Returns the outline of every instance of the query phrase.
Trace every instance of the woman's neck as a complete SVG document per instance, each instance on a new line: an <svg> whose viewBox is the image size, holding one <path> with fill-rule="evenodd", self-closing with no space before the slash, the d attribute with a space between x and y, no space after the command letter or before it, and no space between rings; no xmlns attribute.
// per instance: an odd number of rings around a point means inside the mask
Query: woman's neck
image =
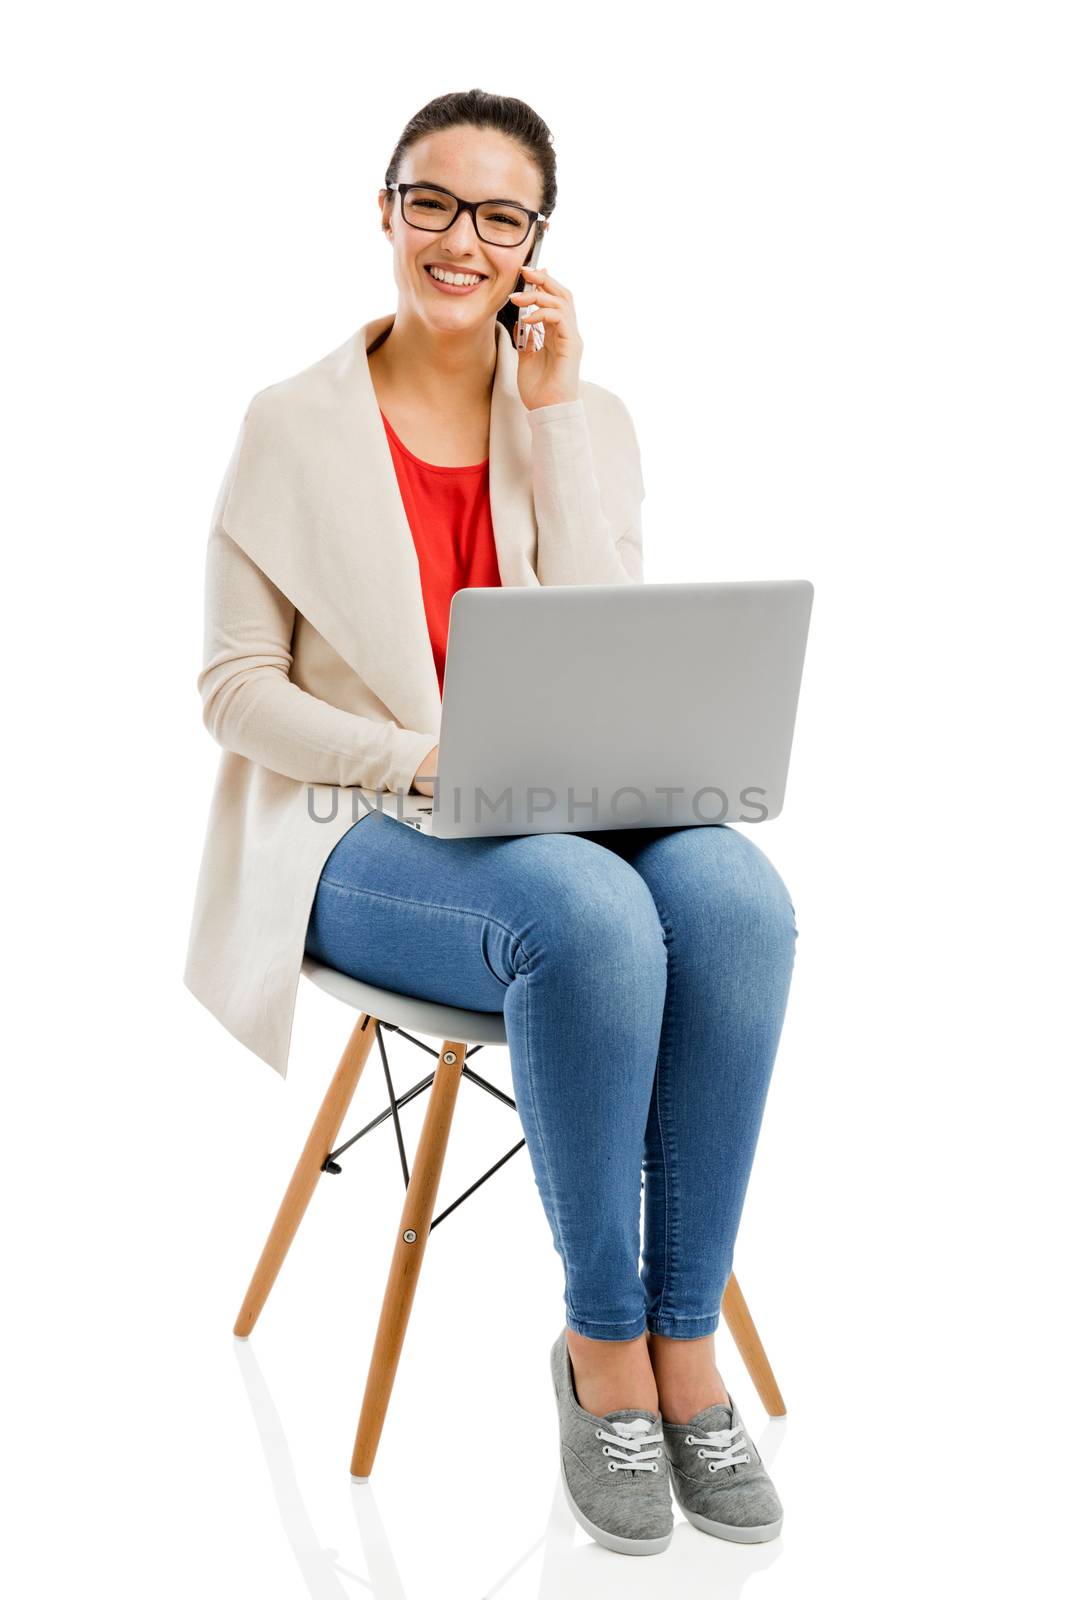
<svg viewBox="0 0 1067 1600"><path fill-rule="evenodd" d="M399 313L382 341L367 356L380 392L401 395L417 387L419 399L433 407L484 408L489 402L493 389L497 352L496 321L467 333L437 333L418 320Z"/></svg>

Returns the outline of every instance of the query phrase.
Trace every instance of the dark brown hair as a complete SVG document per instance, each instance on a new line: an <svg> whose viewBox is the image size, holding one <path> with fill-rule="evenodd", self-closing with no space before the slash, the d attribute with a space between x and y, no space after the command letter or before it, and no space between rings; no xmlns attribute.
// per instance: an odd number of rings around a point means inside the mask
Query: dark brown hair
<svg viewBox="0 0 1067 1600"><path fill-rule="evenodd" d="M541 171L541 197L538 209L547 216L553 212L557 201L556 161L552 134L543 119L523 100L474 89L441 95L429 102L410 119L403 131L386 169L385 182L396 181L402 158L411 146L425 135L457 126L471 126L492 128L515 139ZM503 323L512 342L519 308L509 301L498 311L497 320ZM528 261L535 242L532 236L524 261ZM515 289L522 288L521 276L516 277ZM390 200L395 201L396 195L390 190Z"/></svg>

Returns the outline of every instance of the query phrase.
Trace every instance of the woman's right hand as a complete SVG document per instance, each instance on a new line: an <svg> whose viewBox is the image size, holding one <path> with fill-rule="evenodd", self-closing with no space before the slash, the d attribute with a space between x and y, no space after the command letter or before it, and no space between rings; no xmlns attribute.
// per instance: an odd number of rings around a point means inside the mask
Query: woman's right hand
<svg viewBox="0 0 1067 1600"><path fill-rule="evenodd" d="M413 786L418 793L425 795L432 796L434 791L428 780L436 777L437 760L439 745L435 745L423 760L414 776Z"/></svg>

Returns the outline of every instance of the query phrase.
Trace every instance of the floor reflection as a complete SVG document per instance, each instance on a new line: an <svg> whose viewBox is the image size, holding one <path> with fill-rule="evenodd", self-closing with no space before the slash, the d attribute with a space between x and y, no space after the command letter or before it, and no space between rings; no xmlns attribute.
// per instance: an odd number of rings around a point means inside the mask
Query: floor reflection
<svg viewBox="0 0 1067 1600"><path fill-rule="evenodd" d="M480 1589L476 1600L509 1600L510 1595L536 1595L539 1600L620 1600L630 1582L640 1582L645 1594L649 1583L676 1586L698 1582L708 1600L734 1600L750 1577L770 1567L783 1554L783 1535L763 1546L734 1545L692 1529L677 1509L675 1534L669 1550L652 1557L626 1557L601 1548L574 1524L557 1472L545 1533L488 1587ZM379 1514L372 1483L350 1483L352 1507L366 1576L341 1563L338 1548L321 1543L299 1484L285 1430L250 1339L234 1338L234 1349L259 1437L283 1528L310 1596L317 1600L347 1600L353 1583L374 1600L409 1600L386 1529ZM785 1438L786 1419L769 1419L756 1444L770 1472ZM459 1573L442 1574L441 1594L470 1593L469 1579ZM539 1577L532 1576L540 1559Z"/></svg>

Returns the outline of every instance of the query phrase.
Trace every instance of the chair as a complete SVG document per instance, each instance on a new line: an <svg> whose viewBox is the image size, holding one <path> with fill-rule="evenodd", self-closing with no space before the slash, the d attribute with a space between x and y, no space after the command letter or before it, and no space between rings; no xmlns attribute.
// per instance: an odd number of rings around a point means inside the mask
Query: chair
<svg viewBox="0 0 1067 1600"><path fill-rule="evenodd" d="M515 1100L471 1069L467 1062L483 1045L507 1045L503 1014L464 1010L377 988L304 957L302 976L360 1013L290 1180L232 1331L237 1337L248 1338L266 1301L322 1173L340 1173L339 1156L389 1117L393 1119L406 1191L354 1444L349 1473L356 1482L368 1482L390 1399L429 1233L525 1145L523 1138L436 1217L433 1213L459 1085L462 1076L515 1109ZM768 1414L785 1415L785 1405L735 1276L731 1273L722 1302L723 1316ZM383 1066L389 1105L340 1146L335 1142L376 1037ZM442 1041L434 1070L399 1097L395 1093L382 1031L395 1032L432 1056L436 1053L413 1034L421 1033ZM400 1110L428 1087L431 1092L410 1177L399 1114Z"/></svg>

